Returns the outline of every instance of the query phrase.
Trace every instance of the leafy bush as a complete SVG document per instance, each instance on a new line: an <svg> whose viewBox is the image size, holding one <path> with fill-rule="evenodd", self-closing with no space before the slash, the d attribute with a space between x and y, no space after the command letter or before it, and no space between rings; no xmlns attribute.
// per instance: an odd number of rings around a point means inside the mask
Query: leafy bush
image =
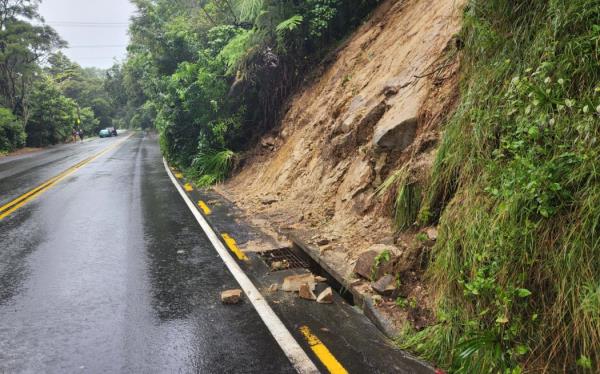
<svg viewBox="0 0 600 374"><path fill-rule="evenodd" d="M25 145L26 135L22 123L12 113L9 109L3 108L0 107L0 153L10 152Z"/></svg>

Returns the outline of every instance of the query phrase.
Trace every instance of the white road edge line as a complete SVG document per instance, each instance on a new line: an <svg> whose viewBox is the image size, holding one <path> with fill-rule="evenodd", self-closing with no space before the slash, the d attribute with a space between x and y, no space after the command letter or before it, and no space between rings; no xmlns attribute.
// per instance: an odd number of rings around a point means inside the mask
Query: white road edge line
<svg viewBox="0 0 600 374"><path fill-rule="evenodd" d="M168 175L199 224L227 267L241 287L264 323L287 357L298 373L303 374L319 373L318 369L275 313L271 308L255 286L228 251L202 215L180 185L172 173L164 157L163 162Z"/></svg>

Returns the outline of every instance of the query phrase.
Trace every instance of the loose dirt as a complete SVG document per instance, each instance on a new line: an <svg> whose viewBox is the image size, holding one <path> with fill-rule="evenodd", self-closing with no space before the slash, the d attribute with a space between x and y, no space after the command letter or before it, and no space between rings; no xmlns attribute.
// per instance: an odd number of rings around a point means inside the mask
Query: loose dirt
<svg viewBox="0 0 600 374"><path fill-rule="evenodd" d="M376 190L389 175L403 165L409 165L417 178L426 178L433 160L442 122L454 108L457 92L460 41L455 36L460 31L463 0L387 0L382 3L368 20L329 60L333 63L321 66L322 75L294 97L279 128L266 136L261 143L244 157L234 177L217 189L248 213L256 225L270 231L291 230L312 233L307 240L317 246L321 241L322 254L328 264L350 278L352 265L358 255L373 246L388 246L393 251L401 251L406 245L404 235L397 235L392 219L390 198L377 197Z"/></svg>

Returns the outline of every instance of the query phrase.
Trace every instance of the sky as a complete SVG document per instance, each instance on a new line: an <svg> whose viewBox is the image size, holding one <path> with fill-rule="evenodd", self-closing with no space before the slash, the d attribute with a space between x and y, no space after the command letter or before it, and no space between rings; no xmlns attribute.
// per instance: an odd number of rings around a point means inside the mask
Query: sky
<svg viewBox="0 0 600 374"><path fill-rule="evenodd" d="M111 67L116 59L120 60L124 59L128 42L127 25L134 11L134 6L127 0L42 0L39 11L46 23L53 27L70 46L63 52L71 59L84 67L92 67L107 68Z"/></svg>

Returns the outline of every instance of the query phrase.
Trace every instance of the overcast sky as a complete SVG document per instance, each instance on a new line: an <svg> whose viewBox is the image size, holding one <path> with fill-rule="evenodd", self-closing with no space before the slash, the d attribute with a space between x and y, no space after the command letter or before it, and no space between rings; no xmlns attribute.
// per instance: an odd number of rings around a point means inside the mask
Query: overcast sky
<svg viewBox="0 0 600 374"><path fill-rule="evenodd" d="M122 60L125 56L128 42L127 25L135 7L127 0L42 0L40 7L40 12L48 24L57 30L61 37L69 43L70 49L64 51L68 57L85 67L95 67L106 68L111 67L115 59Z"/></svg>

